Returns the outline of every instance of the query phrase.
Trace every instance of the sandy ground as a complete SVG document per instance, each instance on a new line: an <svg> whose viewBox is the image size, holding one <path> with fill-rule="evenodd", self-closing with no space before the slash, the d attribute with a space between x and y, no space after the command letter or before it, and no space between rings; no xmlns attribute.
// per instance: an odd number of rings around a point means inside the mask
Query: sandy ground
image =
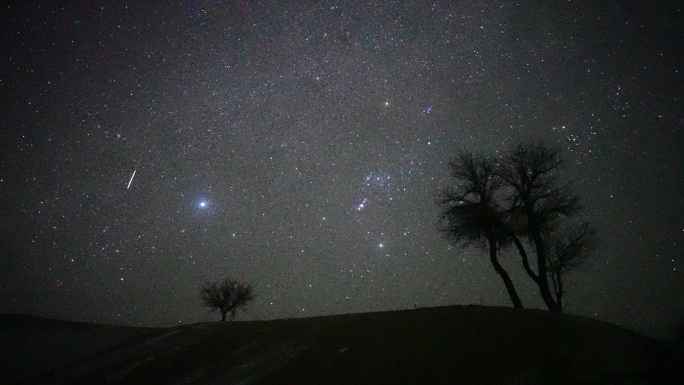
<svg viewBox="0 0 684 385"><path fill-rule="evenodd" d="M0 372L0 384L9 384L35 376L42 372L68 364L107 350L135 337L149 333L155 329L110 326L61 321L16 315L0 315L0 360L2 368Z"/></svg>
<svg viewBox="0 0 684 385"><path fill-rule="evenodd" d="M159 330L125 343L107 352L46 373L30 382L40 384L94 383L131 384L277 384L422 383L441 384L649 384L684 383L684 363L672 344L645 337L613 325L581 317L553 314L541 311L477 306L461 306L257 322L223 322L197 324Z"/></svg>

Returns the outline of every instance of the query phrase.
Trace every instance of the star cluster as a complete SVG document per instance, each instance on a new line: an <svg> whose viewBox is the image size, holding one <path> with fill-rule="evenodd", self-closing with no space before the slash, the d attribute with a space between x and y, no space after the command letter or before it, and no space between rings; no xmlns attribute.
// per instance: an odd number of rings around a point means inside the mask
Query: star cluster
<svg viewBox="0 0 684 385"><path fill-rule="evenodd" d="M481 250L450 247L438 230L436 194L450 183L447 161L463 148L494 154L522 140L539 139L563 147L567 177L585 199L583 218L594 223L604 244L589 266L571 277L567 311L611 321L654 335L664 335L682 311L684 217L682 50L681 9L668 3L629 5L617 1L599 5L496 2L263 2L180 1L171 3L125 2L28 2L2 6L0 88L2 99L0 141L0 237L4 244L0 268L0 306L7 311L119 324L163 325L212 319L199 303L198 288L205 281L231 277L253 282L258 296L242 319L264 319L469 303L508 306L506 292ZM543 307L512 256L506 260L527 307Z"/></svg>

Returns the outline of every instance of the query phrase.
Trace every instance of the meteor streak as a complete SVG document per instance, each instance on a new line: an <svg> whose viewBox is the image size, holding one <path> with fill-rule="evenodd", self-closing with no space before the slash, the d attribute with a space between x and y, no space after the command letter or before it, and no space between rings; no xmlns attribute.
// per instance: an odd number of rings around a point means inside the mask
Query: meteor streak
<svg viewBox="0 0 684 385"><path fill-rule="evenodd" d="M129 189L131 185L133 179L137 170L138 169L134 170L134 171L128 184L127 189Z"/></svg>

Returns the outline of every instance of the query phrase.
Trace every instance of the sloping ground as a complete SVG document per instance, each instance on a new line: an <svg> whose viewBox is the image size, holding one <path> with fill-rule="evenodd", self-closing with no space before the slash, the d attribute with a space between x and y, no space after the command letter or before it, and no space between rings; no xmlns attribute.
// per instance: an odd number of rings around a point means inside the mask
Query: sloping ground
<svg viewBox="0 0 684 385"><path fill-rule="evenodd" d="M47 373L31 382L39 384L90 383L135 384L358 384L370 383L528 384L684 384L681 354L665 342L648 338L613 325L581 317L546 313L541 311L488 307L466 306L333 316L260 322L208 323L177 327L152 333L145 339L124 344L104 354Z"/></svg>
<svg viewBox="0 0 684 385"><path fill-rule="evenodd" d="M156 329L112 326L54 320L29 316L9 314L0 314L0 384L11 384L35 376L39 373L65 365L111 348L133 337L148 333Z"/></svg>

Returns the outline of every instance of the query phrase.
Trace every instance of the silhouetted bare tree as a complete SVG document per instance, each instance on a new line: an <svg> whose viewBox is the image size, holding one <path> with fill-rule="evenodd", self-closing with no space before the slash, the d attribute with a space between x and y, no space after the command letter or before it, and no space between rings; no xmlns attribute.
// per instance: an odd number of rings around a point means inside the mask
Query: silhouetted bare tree
<svg viewBox="0 0 684 385"><path fill-rule="evenodd" d="M222 321L226 320L227 313L231 312L231 320L235 317L237 309L244 306L254 299L253 291L251 285L227 279L220 283L220 285L215 282L206 282L201 291L201 297L205 306L212 310L218 310L222 316Z"/></svg>
<svg viewBox="0 0 684 385"><path fill-rule="evenodd" d="M548 279L548 265L550 261L544 236L551 233L557 228L560 217L573 215L581 208L579 197L570 190L567 185L560 185L557 176L561 163L558 150L539 143L518 144L510 153L501 159L495 171L496 175L503 179L510 190L508 198L508 211L512 219L518 226L510 232L521 255L526 272L537 283L542 297L549 310L562 312L561 303L556 302L552 294ZM528 258L520 238L529 238L537 257L537 273L530 268Z"/></svg>
<svg viewBox="0 0 684 385"><path fill-rule="evenodd" d="M590 227L588 223L584 223L579 229L572 230L567 234L563 236L553 234L546 243L548 250L547 255L548 271L553 287L556 305L562 310L563 306L564 284L564 277L566 273L580 267L588 257L588 253L595 250L597 245L597 239L595 230Z"/></svg>
<svg viewBox="0 0 684 385"><path fill-rule="evenodd" d="M506 243L509 232L505 224L505 213L497 197L505 181L494 173L494 164L491 159L483 157L475 157L471 152L462 152L459 156L450 162L451 174L456 180L457 187L445 189L442 194L440 203L449 207L442 215L444 225L442 229L451 243L465 245L474 244L489 250L490 262L503 281L514 307L519 308L523 306L510 277L499 261L497 254L499 247Z"/></svg>
<svg viewBox="0 0 684 385"><path fill-rule="evenodd" d="M506 286L514 306L523 307L510 278L498 261L497 252L500 248L513 244L521 256L522 264L526 272L538 286L541 297L550 311L563 312L564 275L581 264L595 245L595 232L586 224L579 230L563 234L559 233L563 218L571 216L581 209L579 197L566 185L560 184L558 179L561 163L558 150L539 143L527 143L518 145L504 155L496 157L486 157L464 152L449 163L452 176L456 179L457 187L443 191L440 203L449 207L442 215L443 229L451 243L467 245L475 243L489 251L490 261ZM529 248L536 257L536 269L531 266Z"/></svg>

